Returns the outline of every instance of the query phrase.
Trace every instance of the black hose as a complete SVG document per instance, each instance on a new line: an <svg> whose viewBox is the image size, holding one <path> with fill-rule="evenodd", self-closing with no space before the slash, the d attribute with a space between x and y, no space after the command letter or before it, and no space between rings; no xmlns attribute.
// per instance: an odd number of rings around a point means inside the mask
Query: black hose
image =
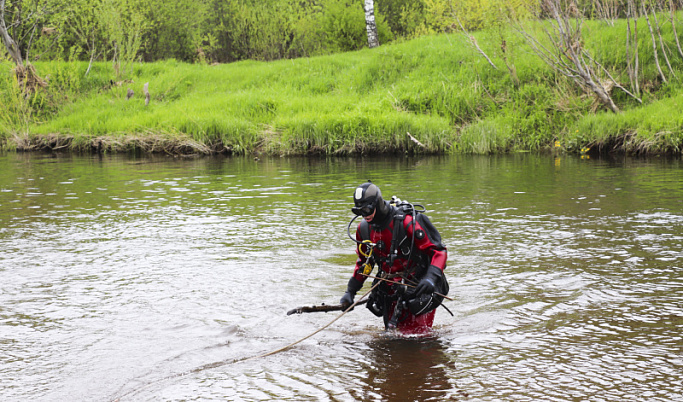
<svg viewBox="0 0 683 402"><path fill-rule="evenodd" d="M357 243L358 244L363 244L361 243L363 242L359 241L350 234L350 228L353 223L360 215L357 215L352 218L347 227L347 233L350 239Z"/></svg>

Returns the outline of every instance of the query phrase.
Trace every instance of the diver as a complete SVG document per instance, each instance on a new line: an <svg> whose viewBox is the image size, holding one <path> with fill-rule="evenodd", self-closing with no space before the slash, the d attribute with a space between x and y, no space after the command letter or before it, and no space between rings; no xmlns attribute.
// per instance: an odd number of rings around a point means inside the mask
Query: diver
<svg viewBox="0 0 683 402"><path fill-rule="evenodd" d="M447 251L441 240L440 234L425 214L424 207L393 198L391 203L383 199L379 187L369 181L357 187L354 192L354 206L351 211L356 215L349 224L349 235L358 245L356 252L358 257L353 274L340 301L342 306L352 306L356 294L368 277L373 278L373 286L377 285L369 296L366 306L376 316L383 317L385 329L398 329L401 333L414 334L428 333L431 329L436 309L442 302L449 289L444 273L447 260ZM350 234L350 226L359 215L363 217L357 228L355 239ZM378 269L377 275L370 275L375 265Z"/></svg>

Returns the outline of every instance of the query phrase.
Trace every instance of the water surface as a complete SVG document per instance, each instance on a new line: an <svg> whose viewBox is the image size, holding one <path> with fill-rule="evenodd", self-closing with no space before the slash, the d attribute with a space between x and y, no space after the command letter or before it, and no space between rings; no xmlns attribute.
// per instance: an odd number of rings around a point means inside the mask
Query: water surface
<svg viewBox="0 0 683 402"><path fill-rule="evenodd" d="M191 159L8 154L0 156L0 391L4 400L81 401L103 400L370 401L513 400L670 401L683 399L683 275L683 171L680 159L581 158L537 155L302 159L201 158ZM248 359L280 348L315 332L338 316L335 312L286 316L286 311L297 306L339 302L355 260L353 243L346 236L354 187L371 178L388 198L393 195L425 205L448 247L452 303L437 312L434 334L418 340L383 333L381 320L359 307L320 333L281 353Z"/></svg>

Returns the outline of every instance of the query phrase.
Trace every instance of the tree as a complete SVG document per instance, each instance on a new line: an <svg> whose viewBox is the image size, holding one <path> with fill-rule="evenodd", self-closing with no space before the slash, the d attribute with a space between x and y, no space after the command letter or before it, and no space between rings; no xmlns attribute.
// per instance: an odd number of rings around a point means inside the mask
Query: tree
<svg viewBox="0 0 683 402"><path fill-rule="evenodd" d="M84 46L89 56L89 64L85 74L87 76L91 69L93 62L98 54L98 46L101 42L100 33L101 29L97 15L101 5L101 1L97 0L65 0L61 6L66 11L63 17L63 26L74 34L80 44Z"/></svg>
<svg viewBox="0 0 683 402"><path fill-rule="evenodd" d="M542 0L543 11L550 19L551 29L543 29L550 43L545 43L519 25L517 29L540 58L557 72L572 80L583 89L594 94L601 103L615 113L620 111L614 102L610 94L612 87L616 87L640 102L642 101L619 84L612 76L590 53L585 47L582 35L582 28L585 15L580 11L576 0ZM610 80L600 80L600 74L606 74Z"/></svg>
<svg viewBox="0 0 683 402"><path fill-rule="evenodd" d="M99 12L99 23L104 28L112 53L112 60L115 72L118 77L127 74L129 67L132 72L132 65L142 44L142 39L145 27L144 17L138 8L141 5L131 0L103 0Z"/></svg>
<svg viewBox="0 0 683 402"><path fill-rule="evenodd" d="M39 87L46 87L48 83L39 77L35 69L28 61L28 56L34 36L38 28L39 22L46 13L45 6L41 7L40 1L32 4L33 8L26 16L22 15L23 7L20 1L13 15L13 21L10 27L15 28L18 33L22 30L31 35L23 35L28 37L28 42L24 43L23 46L14 39L10 35L6 22L6 0L0 0L0 36L7 52L16 65L15 72L19 86L25 91L32 92Z"/></svg>
<svg viewBox="0 0 683 402"><path fill-rule="evenodd" d="M366 27L368 39L368 44L369 48L374 48L379 46L377 27L375 19L374 8L374 0L365 0L364 3L365 18L366 22Z"/></svg>
<svg viewBox="0 0 683 402"><path fill-rule="evenodd" d="M6 0L0 0L0 36L7 51L9 55L17 66L22 68L24 67L24 63L20 48L14 40L10 35L6 25L5 18L5 10Z"/></svg>

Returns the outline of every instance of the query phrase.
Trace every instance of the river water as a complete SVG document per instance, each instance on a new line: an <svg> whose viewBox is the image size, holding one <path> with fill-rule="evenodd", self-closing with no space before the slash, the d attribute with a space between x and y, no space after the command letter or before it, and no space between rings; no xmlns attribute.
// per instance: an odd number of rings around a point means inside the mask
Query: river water
<svg viewBox="0 0 683 402"><path fill-rule="evenodd" d="M465 156L401 158L213 158L185 159L120 156L80 156L9 153L0 156L0 396L8 401L178 401L183 400L278 401L668 401L683 400L683 165L680 159L592 158L524 154L495 157ZM259 358L308 336L338 317L339 312L286 315L287 310L303 305L336 304L343 293L355 260L353 243L346 237L354 188L368 178L380 186L387 199L391 194L425 206L449 250L447 273L453 300L437 312L433 334L419 339L384 332L382 322L362 306L345 315L320 332L286 350Z"/></svg>

